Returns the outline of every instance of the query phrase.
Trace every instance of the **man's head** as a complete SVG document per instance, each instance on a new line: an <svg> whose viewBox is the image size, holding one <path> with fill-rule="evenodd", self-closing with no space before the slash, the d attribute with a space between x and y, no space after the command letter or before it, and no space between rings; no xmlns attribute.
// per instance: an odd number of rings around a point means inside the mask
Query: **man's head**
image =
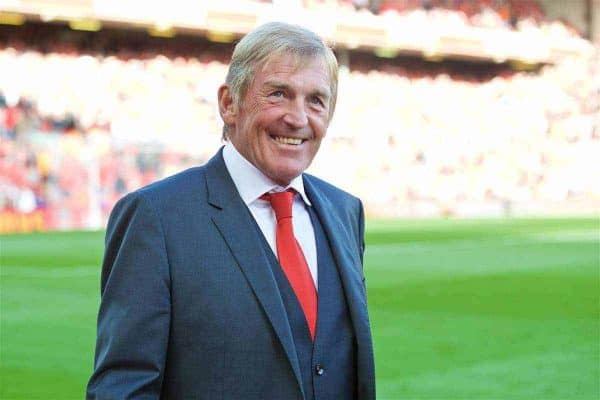
<svg viewBox="0 0 600 400"><path fill-rule="evenodd" d="M287 185L291 179L301 174L310 164L316 153L325 134L336 103L338 66L334 55L318 36L309 30L297 26L281 23L268 23L249 33L236 45L225 84L219 88L219 106L221 115L225 123L224 138L230 140L239 152L266 175L279 184Z"/></svg>

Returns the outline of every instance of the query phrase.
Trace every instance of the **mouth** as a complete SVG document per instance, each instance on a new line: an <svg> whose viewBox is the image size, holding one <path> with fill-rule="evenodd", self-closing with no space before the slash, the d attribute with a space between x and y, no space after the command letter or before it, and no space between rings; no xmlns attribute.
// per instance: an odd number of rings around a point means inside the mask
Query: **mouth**
<svg viewBox="0 0 600 400"><path fill-rule="evenodd" d="M271 136L272 139L278 143L288 145L296 146L301 144L305 142L307 140L305 139L298 138L294 138L279 136Z"/></svg>

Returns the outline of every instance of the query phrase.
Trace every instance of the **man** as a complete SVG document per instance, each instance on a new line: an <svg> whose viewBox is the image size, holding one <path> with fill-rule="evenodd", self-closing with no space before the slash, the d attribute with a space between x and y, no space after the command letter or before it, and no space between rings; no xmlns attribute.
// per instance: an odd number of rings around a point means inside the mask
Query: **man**
<svg viewBox="0 0 600 400"><path fill-rule="evenodd" d="M226 81L217 91L227 144L206 165L186 171L129 194L116 204L108 225L102 275L95 368L87 389L87 398L244 399L361 399L375 399L373 356L362 267L364 220L360 200L304 172L317 152L333 113L337 89L337 63L331 50L315 34L301 27L280 23L268 23L247 34L236 46Z"/></svg>

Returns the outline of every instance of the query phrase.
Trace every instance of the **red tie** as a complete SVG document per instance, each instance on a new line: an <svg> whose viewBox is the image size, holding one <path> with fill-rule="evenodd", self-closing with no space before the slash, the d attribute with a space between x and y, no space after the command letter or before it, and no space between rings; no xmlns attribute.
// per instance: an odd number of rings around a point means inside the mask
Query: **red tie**
<svg viewBox="0 0 600 400"><path fill-rule="evenodd" d="M292 204L296 193L291 190L282 192L265 194L261 198L270 201L272 207L275 213L277 221L276 238L276 244L279 261L285 274L295 293L305 314L312 340L314 341L316 329L317 309L317 296L315 286L307 263L301 248L298 243L294 235L292 220Z"/></svg>

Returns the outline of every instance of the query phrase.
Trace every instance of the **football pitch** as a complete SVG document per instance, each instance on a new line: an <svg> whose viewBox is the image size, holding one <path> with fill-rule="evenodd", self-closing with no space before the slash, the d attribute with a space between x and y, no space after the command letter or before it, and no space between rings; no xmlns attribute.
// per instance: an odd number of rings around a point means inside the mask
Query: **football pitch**
<svg viewBox="0 0 600 400"><path fill-rule="evenodd" d="M434 220L368 221L365 269L375 350L378 399L599 399L600 395L600 228L598 218L552 219ZM0 236L0 369L0 399L81 399L93 364L96 316L99 299L99 277L103 246L103 232L67 232Z"/></svg>

